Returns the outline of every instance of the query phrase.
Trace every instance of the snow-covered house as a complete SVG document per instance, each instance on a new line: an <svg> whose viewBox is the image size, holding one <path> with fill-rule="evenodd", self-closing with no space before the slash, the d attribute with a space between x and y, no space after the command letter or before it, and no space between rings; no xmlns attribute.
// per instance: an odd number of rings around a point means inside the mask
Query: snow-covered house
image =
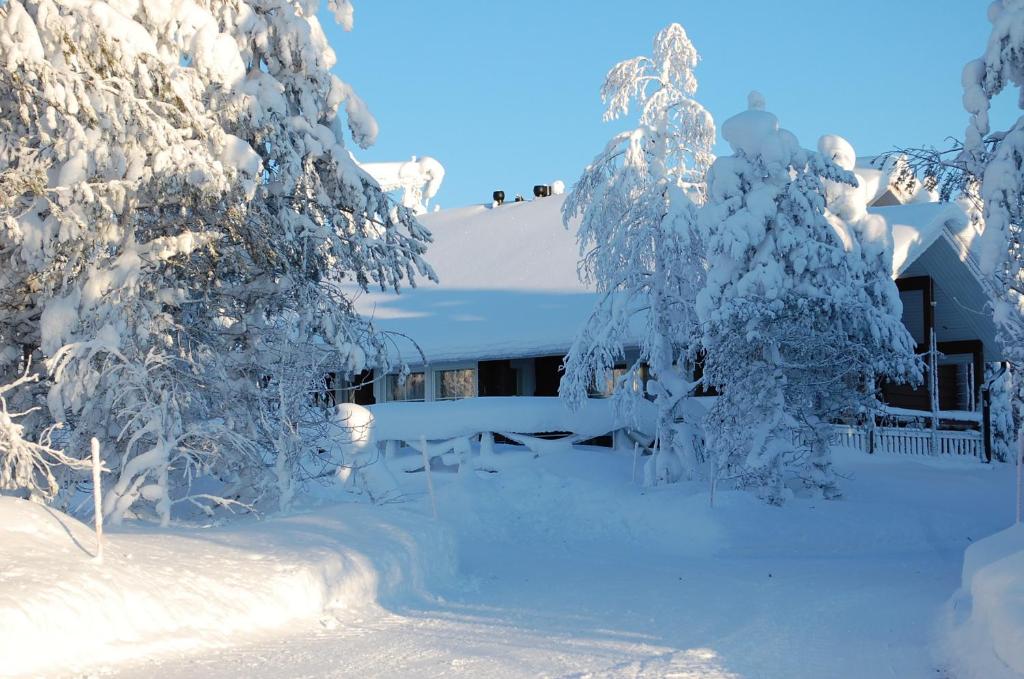
<svg viewBox="0 0 1024 679"><path fill-rule="evenodd" d="M359 311L373 318L379 329L394 332L396 345L410 371L403 379L393 373L354 394L357 402L439 400L478 396L557 396L562 359L592 308L596 293L577 279L578 251L574 231L561 225L562 195L529 201L446 210L420 217L435 237L428 255L440 278L440 285L425 285L399 295L369 292L356 300ZM986 365L1002 359L983 281L971 254L977 235L960 205L928 201L926 192L911 193L896 187L891 166L879 170L862 161L855 170L871 197L871 212L885 217L893 237L893 271L903 302L903 319L923 354L928 353L930 332L935 332L938 352L938 421L954 442L949 444L980 456L983 452L983 391ZM933 413L928 383L918 388L884 385L881 390L894 422L903 425L923 424Z"/></svg>

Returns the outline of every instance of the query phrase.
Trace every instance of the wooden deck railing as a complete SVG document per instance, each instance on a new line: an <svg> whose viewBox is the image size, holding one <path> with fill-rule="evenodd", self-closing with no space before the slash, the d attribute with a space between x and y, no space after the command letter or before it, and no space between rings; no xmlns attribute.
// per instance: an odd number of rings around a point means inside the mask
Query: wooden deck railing
<svg viewBox="0 0 1024 679"><path fill-rule="evenodd" d="M932 430L912 427L876 427L873 432L867 428L856 427L844 425L836 425L834 429L838 444L868 452L919 455L939 455L984 458L984 444L982 431Z"/></svg>
<svg viewBox="0 0 1024 679"><path fill-rule="evenodd" d="M455 401L419 403L389 403L370 407L374 420L372 437L390 462L396 460L400 448L407 446L424 453L427 458L440 457L451 463L462 464L470 460L470 452L478 448L483 459L492 455L495 434L525 446L536 453L571 447L579 442L612 433L618 446L632 451L636 435L628 442L622 432L646 432L648 441L654 428L653 407L644 401L633 416L624 417L617 413L609 400L593 399L579 412L569 412L558 398L536 397L486 397ZM920 411L889 411L883 427L833 425L833 443L870 453L985 458L983 432L975 430L931 430ZM977 426L974 421L981 418L972 413L939 413L939 419ZM413 466L422 466L422 460L414 457L404 461ZM554 441L539 432L561 432ZM903 421L904 426L891 426L894 421Z"/></svg>

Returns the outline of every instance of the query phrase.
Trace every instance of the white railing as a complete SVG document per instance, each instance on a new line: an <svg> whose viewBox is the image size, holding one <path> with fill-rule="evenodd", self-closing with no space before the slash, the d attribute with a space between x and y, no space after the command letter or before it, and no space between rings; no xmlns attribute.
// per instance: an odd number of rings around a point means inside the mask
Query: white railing
<svg viewBox="0 0 1024 679"><path fill-rule="evenodd" d="M557 397L484 397L458 400L420 403L388 403L369 407L372 414L372 440L389 462L402 467L397 458L404 457L403 463L419 468L423 458L439 457L448 464L464 465L475 457L474 463L485 466L492 462L495 435L519 444L537 454L563 450L585 440L612 433L617 448L631 450L643 438L642 446L648 446L654 430L654 411L650 403L641 402L634 413L628 416L618 413L609 399L591 399L577 412L570 412ZM833 444L876 453L984 458L984 441L982 432L975 430L932 430L920 425L876 426L873 430L863 426L833 425ZM402 448L411 448L419 454L413 456L401 455ZM553 440L541 432L560 432Z"/></svg>
<svg viewBox="0 0 1024 679"><path fill-rule="evenodd" d="M919 455L939 455L984 458L984 445L983 434L979 431L933 430L910 427L876 427L873 432L865 428L842 425L835 425L836 444L868 452Z"/></svg>

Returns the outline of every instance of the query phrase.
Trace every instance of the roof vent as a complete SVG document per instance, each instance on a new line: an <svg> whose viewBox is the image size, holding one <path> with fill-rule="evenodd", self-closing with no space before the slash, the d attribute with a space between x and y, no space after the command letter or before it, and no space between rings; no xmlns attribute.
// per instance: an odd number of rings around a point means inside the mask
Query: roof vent
<svg viewBox="0 0 1024 679"><path fill-rule="evenodd" d="M494 191L492 195L493 199L492 207L496 207L502 205L505 200L505 195L504 191L498 190L499 191Z"/></svg>
<svg viewBox="0 0 1024 679"><path fill-rule="evenodd" d="M524 202L524 198L521 194L517 194L515 197L514 202L518 203L519 202Z"/></svg>
<svg viewBox="0 0 1024 679"><path fill-rule="evenodd" d="M534 196L537 198L548 197L552 195L552 187L548 185L534 185L533 190Z"/></svg>

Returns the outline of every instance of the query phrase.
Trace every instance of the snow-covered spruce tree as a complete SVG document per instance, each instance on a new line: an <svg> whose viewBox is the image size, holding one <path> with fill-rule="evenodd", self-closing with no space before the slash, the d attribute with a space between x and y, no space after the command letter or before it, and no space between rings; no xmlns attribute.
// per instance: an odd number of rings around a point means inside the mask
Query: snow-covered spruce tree
<svg viewBox="0 0 1024 679"><path fill-rule="evenodd" d="M343 143L343 122L361 147L373 142L377 126L353 91L329 72L335 60L316 18L318 2L306 0L112 1L13 0L0 7L0 290L0 351L10 372L23 352L36 352L49 360L49 412L70 424L69 450L85 450L88 436L100 437L116 478L106 496L103 510L116 521L143 499L165 523L174 503L219 501L191 494L191 481L206 474L247 489L250 496L289 486L273 480L276 425L264 428L254 407L267 407L271 421L279 414L280 389L274 391L274 352L317 344L327 359L355 369L382 356L381 343L340 291L343 280L395 289L417 273L433 276L421 258L429 237L408 211L389 202L376 184L356 166ZM348 28L352 6L333 0L330 7Z"/></svg>
<svg viewBox="0 0 1024 679"><path fill-rule="evenodd" d="M1005 368L996 364L989 364L986 368L986 382L990 384L991 404L990 414L993 458L1002 462L1011 462L1016 459L1017 441L1017 432L1020 431L1022 415L1021 408L1021 387L1018 370L1012 367Z"/></svg>
<svg viewBox="0 0 1024 679"><path fill-rule="evenodd" d="M859 300L868 304L865 309L867 334L857 339L872 347L876 354L875 377L898 382L919 382L923 377L923 363L915 355L916 343L902 321L902 304L897 286L892 278L893 264L893 245L892 234L884 218L868 212L869 198L866 187L825 179L826 216L854 264L853 271L864 296ZM825 135L819 139L818 151L846 172L854 172L857 153L848 141L836 135ZM867 393L871 417L879 403L871 402L877 391ZM869 378L869 384L877 381Z"/></svg>
<svg viewBox="0 0 1024 679"><path fill-rule="evenodd" d="M629 385L641 383L642 365L650 366L650 389L658 408L658 448L645 474L648 483L672 481L694 470L694 423L675 425L679 401L693 389L685 364L696 354L696 319L692 304L705 275L700 244L695 230L696 206L704 197L703 177L713 158L711 151L715 133L712 117L693 97L698 84L693 72L699 55L681 25L672 24L656 35L651 57L643 56L621 62L608 71L601 93L606 105L605 120L614 120L629 114L631 105L636 107L637 127L616 135L586 169L567 198L562 211L566 225L579 217L580 276L595 285L601 297L566 358L560 393L573 407L578 407L594 383L604 384L616 363L625 359L624 342L638 332L641 352L615 386L621 406L643 395Z"/></svg>
<svg viewBox="0 0 1024 679"><path fill-rule="evenodd" d="M752 92L749 110L726 121L721 130L734 155L718 158L708 173L708 200L699 217L706 240L709 264L706 287L699 293L696 307L704 331L705 379L722 393L709 414L707 430L715 477L735 479L741 486L756 487L766 501L779 505L786 497L785 475L791 471L827 499L840 495L830 457L830 419L861 414L875 404L876 379L884 375L900 376L913 369L915 361L905 330L899 334L899 306L875 306L889 291L879 290L881 273L868 276L866 262L878 259L878 252L863 253L857 230L827 212L825 183L855 185L856 177L819 153L808 151L765 110L762 97Z"/></svg>

